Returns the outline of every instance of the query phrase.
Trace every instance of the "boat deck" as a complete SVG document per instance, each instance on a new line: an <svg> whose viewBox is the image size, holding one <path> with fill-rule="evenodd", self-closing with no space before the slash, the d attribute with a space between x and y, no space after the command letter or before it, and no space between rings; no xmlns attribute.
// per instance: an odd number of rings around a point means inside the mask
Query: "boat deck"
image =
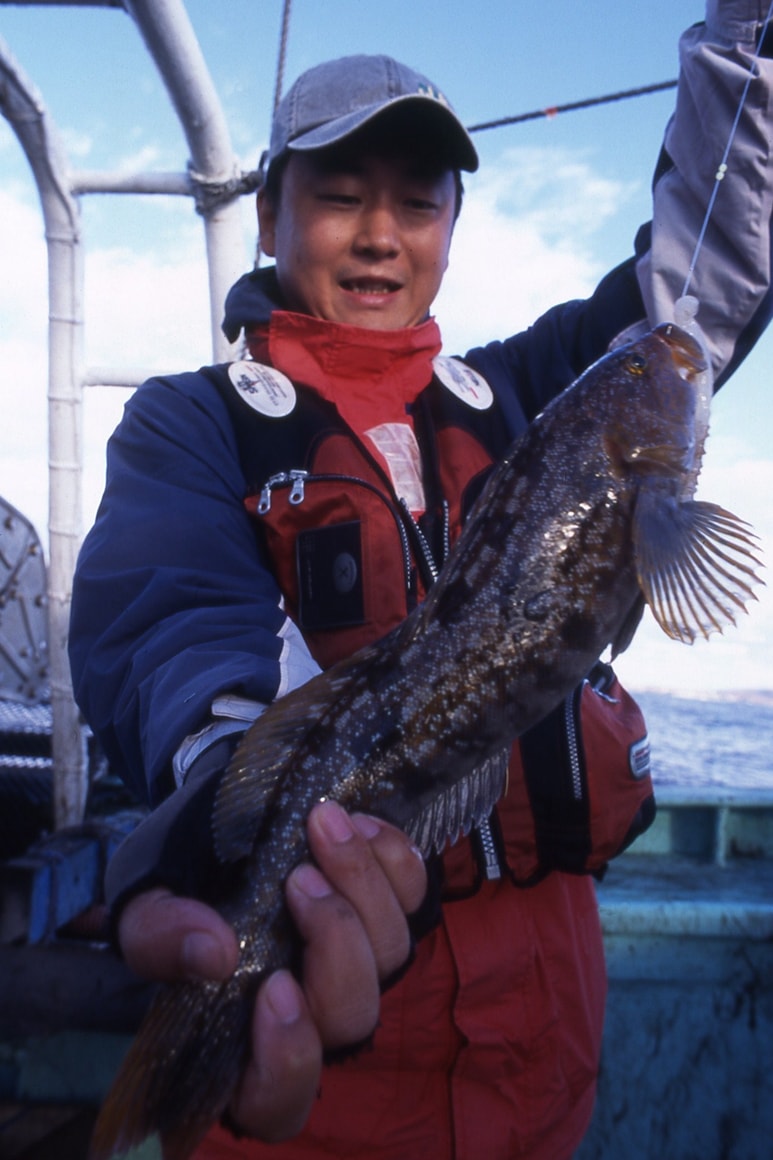
<svg viewBox="0 0 773 1160"><path fill-rule="evenodd" d="M612 865L597 888L607 955L609 995L599 1095L593 1123L576 1160L692 1160L772 1160L773 1104L768 1097L773 1064L773 791L680 791L663 787L655 826ZM98 889L105 850L133 820L125 813L117 830L114 817L50 837L0 867L0 910L6 938L0 944L0 1152L3 1160L84 1159L89 1126L150 997L150 988L131 976L106 943ZM131 1160L158 1160L154 1144ZM81 913L72 918L65 903L75 897Z"/></svg>
<svg viewBox="0 0 773 1160"><path fill-rule="evenodd" d="M612 866L597 888L610 981L598 1098L593 1123L575 1160L693 1160L770 1160L773 1155L773 1108L769 1078L773 1072L773 791L687 791L663 788L655 826Z"/></svg>

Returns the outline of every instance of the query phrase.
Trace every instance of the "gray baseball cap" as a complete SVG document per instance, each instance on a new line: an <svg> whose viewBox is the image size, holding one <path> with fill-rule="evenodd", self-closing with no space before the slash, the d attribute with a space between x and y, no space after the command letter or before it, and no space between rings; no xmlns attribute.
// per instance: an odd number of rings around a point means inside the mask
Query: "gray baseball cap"
<svg viewBox="0 0 773 1160"><path fill-rule="evenodd" d="M474 172L478 167L478 157L470 137L446 98L434 84L419 73L387 56L354 55L325 62L306 71L296 80L276 109L267 160L269 165L287 151L313 151L343 141L362 127L388 111L402 109L407 118L412 110L418 114L416 119L442 148L450 167Z"/></svg>

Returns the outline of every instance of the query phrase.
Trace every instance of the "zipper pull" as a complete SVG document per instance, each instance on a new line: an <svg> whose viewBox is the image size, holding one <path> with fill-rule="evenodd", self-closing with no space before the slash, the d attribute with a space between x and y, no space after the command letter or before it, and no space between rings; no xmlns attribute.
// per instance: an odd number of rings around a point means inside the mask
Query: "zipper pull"
<svg viewBox="0 0 773 1160"><path fill-rule="evenodd" d="M257 514L264 515L270 511L271 505L272 489L277 486L288 483L290 478L285 471L272 475L262 487L259 500L257 507Z"/></svg>
<svg viewBox="0 0 773 1160"><path fill-rule="evenodd" d="M271 503L271 484L267 482L261 490L259 501L257 507L257 513L260 515L265 515L270 511Z"/></svg>
<svg viewBox="0 0 773 1160"><path fill-rule="evenodd" d="M305 493L305 481L308 475L307 471L298 469L290 470L289 479L292 483L292 487L289 497L289 503L293 505L299 505L303 502Z"/></svg>

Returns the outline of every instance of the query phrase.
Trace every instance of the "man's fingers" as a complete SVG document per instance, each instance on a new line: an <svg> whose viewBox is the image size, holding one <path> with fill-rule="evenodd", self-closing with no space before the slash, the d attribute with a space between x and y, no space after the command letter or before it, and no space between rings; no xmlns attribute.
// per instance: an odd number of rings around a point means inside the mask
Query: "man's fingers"
<svg viewBox="0 0 773 1160"><path fill-rule="evenodd" d="M172 981L194 978L219 980L227 978L236 968L238 961L238 949L235 935L229 924L211 908L193 899L179 898L161 887L138 895L126 904L119 922L119 942L128 966L139 975L153 980Z"/></svg>
<svg viewBox="0 0 773 1160"><path fill-rule="evenodd" d="M334 802L328 802L313 809L308 821L309 844L316 861L334 888L348 900L360 918L373 950L379 978L382 982L402 966L410 953L410 936L405 916L418 908L424 898L427 882L425 866L418 851L400 831L386 823L366 815L350 816Z"/></svg>
<svg viewBox="0 0 773 1160"><path fill-rule="evenodd" d="M300 988L288 971L277 971L260 988L253 1018L253 1053L230 1109L231 1114L242 1130L269 1143L286 1139L296 1134L303 1128L319 1089L322 1061L322 1045Z"/></svg>
<svg viewBox="0 0 773 1160"><path fill-rule="evenodd" d="M289 876L286 897L305 946L303 973L304 992L326 1049L353 1044L370 1035L377 1024L380 1001L380 983L404 965L412 947L405 914L420 905L426 888L424 864L404 835L392 827L365 816L350 817L333 801L314 808L308 821L309 845L319 867L303 863Z"/></svg>
<svg viewBox="0 0 773 1160"><path fill-rule="evenodd" d="M305 862L289 875L286 898L304 944L303 990L288 971L274 972L259 990L253 1020L253 1053L230 1109L233 1119L248 1133L270 1142L297 1134L306 1121L320 1085L323 1050L355 1044L372 1033L379 1017L380 983L403 965L411 948L406 916L420 905L426 889L426 874L420 857L402 833L387 824L365 816L350 817L334 802L316 807L308 822L309 845L317 866ZM237 968L238 948L234 931L214 910L202 903L159 889L140 894L126 905L119 922L119 939L128 964L139 974L155 979L226 978Z"/></svg>
<svg viewBox="0 0 773 1160"><path fill-rule="evenodd" d="M369 816L354 814L352 821L360 833L368 839L371 850L379 862L405 915L409 915L418 909L424 900L427 888L427 878L426 867L421 853L401 831L387 823Z"/></svg>
<svg viewBox="0 0 773 1160"><path fill-rule="evenodd" d="M300 866L290 875L287 885L287 900L304 943L303 976L304 992L324 1046L334 1048L356 1043L368 1037L376 1027L380 1001L379 976L373 951L364 927L354 907L341 895L335 892L317 868L307 863Z"/></svg>

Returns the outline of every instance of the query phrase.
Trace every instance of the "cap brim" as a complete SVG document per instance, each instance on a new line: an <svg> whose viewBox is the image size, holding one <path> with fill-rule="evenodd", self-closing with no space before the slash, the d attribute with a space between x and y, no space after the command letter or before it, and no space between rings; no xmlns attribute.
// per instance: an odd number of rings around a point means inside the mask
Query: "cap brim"
<svg viewBox="0 0 773 1160"><path fill-rule="evenodd" d="M405 110L412 104L420 111L428 127L432 120L442 129L444 150L450 167L475 172L480 164L476 150L468 133L451 109L435 98L418 94L408 94L374 105L368 106L307 131L287 143L286 150L303 152L318 150L344 141L366 126L399 110Z"/></svg>

